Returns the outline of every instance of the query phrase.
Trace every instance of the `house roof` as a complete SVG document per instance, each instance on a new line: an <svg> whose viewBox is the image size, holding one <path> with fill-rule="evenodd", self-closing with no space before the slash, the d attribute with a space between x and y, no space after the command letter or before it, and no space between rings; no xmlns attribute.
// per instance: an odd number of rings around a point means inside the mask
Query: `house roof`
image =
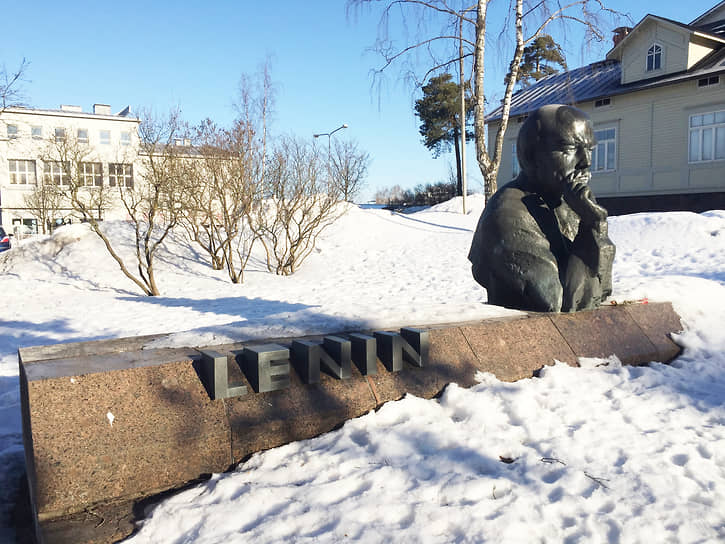
<svg viewBox="0 0 725 544"><path fill-rule="evenodd" d="M699 30L725 38L725 19L722 19L701 25L697 27Z"/></svg>
<svg viewBox="0 0 725 544"><path fill-rule="evenodd" d="M522 115L548 104L574 104L636 91L642 90L716 74L725 73L725 47L707 56L689 70L621 85L621 66L619 61L615 60L602 61L580 68L546 77L535 84L514 94L512 98L510 117ZM487 122L501 119L502 106L499 106L487 116Z"/></svg>
<svg viewBox="0 0 725 544"><path fill-rule="evenodd" d="M4 109L0 113L43 116L75 118L98 119L120 121L125 121L139 123L139 119L132 116L128 106L116 114L99 114L91 112L57 109L44 109L20 106L13 106Z"/></svg>
<svg viewBox="0 0 725 544"><path fill-rule="evenodd" d="M663 22L704 38L723 44L725 44L725 36L720 34L723 21L712 22L701 26L697 26L692 24L687 24L663 17L651 14L647 14L643 19L638 22L633 29L606 54L606 59L611 59L618 58L618 54L630 38L636 33L636 29L643 25L646 21L653 20Z"/></svg>
<svg viewBox="0 0 725 544"><path fill-rule="evenodd" d="M725 48L721 47L707 55L688 70L621 85L621 67L618 53L623 45L646 20L656 20L678 27L721 44L725 44L725 20L716 20L700 25L701 21L725 6L725 0L689 24L683 23L654 15L648 14L636 25L634 29L607 53L606 60L594 63L587 66L549 76L526 88L513 94L510 113L511 117L525 114L547 104L574 104L611 96L637 91L725 72ZM488 114L487 121L493 121L501 118L502 105Z"/></svg>
<svg viewBox="0 0 725 544"><path fill-rule="evenodd" d="M513 95L510 113L511 117L527 113L547 104L572 104L610 95L614 93L620 85L620 65L618 61L603 61L565 72L551 75L518 92ZM501 117L502 105L489 114L489 120L494 120Z"/></svg>
<svg viewBox="0 0 725 544"><path fill-rule="evenodd" d="M695 26L699 25L702 20L708 18L712 14L725 7L725 0L724 0L706 12L699 16L689 24Z"/></svg>

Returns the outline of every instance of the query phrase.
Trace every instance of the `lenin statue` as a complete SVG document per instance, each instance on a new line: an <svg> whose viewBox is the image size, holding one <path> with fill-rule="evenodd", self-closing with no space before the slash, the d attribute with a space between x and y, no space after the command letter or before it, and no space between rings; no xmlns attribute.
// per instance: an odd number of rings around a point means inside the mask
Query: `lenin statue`
<svg viewBox="0 0 725 544"><path fill-rule="evenodd" d="M572 312L596 307L612 292L612 266L616 248L607 235L607 211L597 204L589 186L592 148L596 145L590 118L578 108L561 105L547 105L533 112L522 125L517 139L517 150L521 171L518 177L502 187L490 198L479 220L468 257L472 264L472 273L477 282L487 289L489 303L516 309L544 312Z"/></svg>

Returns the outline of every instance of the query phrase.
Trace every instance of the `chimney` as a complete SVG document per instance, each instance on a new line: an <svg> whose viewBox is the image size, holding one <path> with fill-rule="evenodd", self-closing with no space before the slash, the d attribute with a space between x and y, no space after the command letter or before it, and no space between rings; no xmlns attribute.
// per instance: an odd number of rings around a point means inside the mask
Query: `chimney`
<svg viewBox="0 0 725 544"><path fill-rule="evenodd" d="M614 29L613 34L614 32L613 39L613 43L615 47L631 32L632 28L623 26L618 28Z"/></svg>
<svg viewBox="0 0 725 544"><path fill-rule="evenodd" d="M60 107L61 111L70 112L82 112L82 108L81 106L71 105L61 105Z"/></svg>
<svg viewBox="0 0 725 544"><path fill-rule="evenodd" d="M111 115L111 109L110 105L104 104L94 104L93 107L93 113L99 115Z"/></svg>

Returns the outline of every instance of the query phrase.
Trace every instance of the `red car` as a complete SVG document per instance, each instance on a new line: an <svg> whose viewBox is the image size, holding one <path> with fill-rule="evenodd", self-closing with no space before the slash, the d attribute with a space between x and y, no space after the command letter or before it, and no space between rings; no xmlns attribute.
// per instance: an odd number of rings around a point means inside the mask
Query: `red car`
<svg viewBox="0 0 725 544"><path fill-rule="evenodd" d="M10 237L5 231L1 225L0 228L0 252L2 252L10 249L11 245L10 241Z"/></svg>

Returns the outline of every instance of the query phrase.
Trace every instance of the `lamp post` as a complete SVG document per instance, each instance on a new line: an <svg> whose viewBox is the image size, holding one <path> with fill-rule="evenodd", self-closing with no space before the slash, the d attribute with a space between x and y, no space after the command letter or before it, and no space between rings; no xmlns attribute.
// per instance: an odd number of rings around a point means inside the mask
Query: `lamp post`
<svg viewBox="0 0 725 544"><path fill-rule="evenodd" d="M339 127L327 133L323 133L313 134L313 138L317 138L321 136L328 136L328 176L328 180L331 176L330 175L331 172L330 168L331 146L331 136L336 132L342 129L348 128L348 124L344 123Z"/></svg>

